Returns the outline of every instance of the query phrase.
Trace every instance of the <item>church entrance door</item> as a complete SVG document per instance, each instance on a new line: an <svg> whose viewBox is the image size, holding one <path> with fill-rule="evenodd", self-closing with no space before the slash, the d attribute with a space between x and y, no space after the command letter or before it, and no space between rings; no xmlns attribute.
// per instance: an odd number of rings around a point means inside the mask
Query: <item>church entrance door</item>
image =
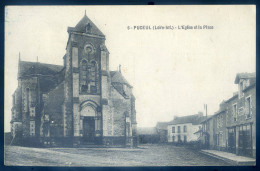
<svg viewBox="0 0 260 171"><path fill-rule="evenodd" d="M94 143L95 135L95 122L94 117L84 117L83 122L83 139L85 143Z"/></svg>

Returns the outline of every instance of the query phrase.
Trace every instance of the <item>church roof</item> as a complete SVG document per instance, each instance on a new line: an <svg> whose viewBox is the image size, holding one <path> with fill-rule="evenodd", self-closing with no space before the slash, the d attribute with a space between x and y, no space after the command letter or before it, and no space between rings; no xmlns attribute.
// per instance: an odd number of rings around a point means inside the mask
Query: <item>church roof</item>
<svg viewBox="0 0 260 171"><path fill-rule="evenodd" d="M119 83L129 85L127 86L132 87L123 76L119 71L110 71L111 78L111 82L114 83Z"/></svg>
<svg viewBox="0 0 260 171"><path fill-rule="evenodd" d="M88 24L90 25L90 29L89 34L92 34L100 36L105 37L105 36L92 21L88 18L86 14L84 16L78 23L74 28L69 28L72 29L74 31L84 33L86 32L86 28L88 25Z"/></svg>
<svg viewBox="0 0 260 171"><path fill-rule="evenodd" d="M64 73L62 72L64 67L62 66L57 65L47 64L36 62L19 61L19 68L18 77L23 77L27 76L31 77L32 76L37 76L39 79L39 83L41 91L44 93L48 92L50 90L59 84L64 78Z"/></svg>
<svg viewBox="0 0 260 171"><path fill-rule="evenodd" d="M37 62L33 62L21 61L19 63L19 77L35 75L39 75L52 76L57 73L61 71L63 68L63 66L50 64L46 64Z"/></svg>

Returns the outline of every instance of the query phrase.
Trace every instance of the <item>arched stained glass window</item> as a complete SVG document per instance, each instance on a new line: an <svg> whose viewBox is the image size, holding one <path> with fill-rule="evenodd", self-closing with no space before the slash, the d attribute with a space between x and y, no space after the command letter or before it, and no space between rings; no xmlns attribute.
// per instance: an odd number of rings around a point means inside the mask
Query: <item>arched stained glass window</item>
<svg viewBox="0 0 260 171"><path fill-rule="evenodd" d="M92 93L96 93L97 91L97 87L96 83L97 79L97 65L95 61L93 61L91 62L90 71L90 92Z"/></svg>
<svg viewBox="0 0 260 171"><path fill-rule="evenodd" d="M97 63L94 61L88 62L88 61L84 59L81 61L80 78L80 85L81 93L88 93L93 94L97 93Z"/></svg>
<svg viewBox="0 0 260 171"><path fill-rule="evenodd" d="M88 64L86 60L82 60L81 62L80 75L81 76L80 81L81 79L80 84L81 92L86 93L87 93L88 89L88 78L87 80L88 72Z"/></svg>

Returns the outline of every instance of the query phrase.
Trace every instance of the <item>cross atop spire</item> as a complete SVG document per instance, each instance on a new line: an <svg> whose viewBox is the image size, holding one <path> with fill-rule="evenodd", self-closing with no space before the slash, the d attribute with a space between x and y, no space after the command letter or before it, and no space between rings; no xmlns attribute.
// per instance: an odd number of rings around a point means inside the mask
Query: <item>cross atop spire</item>
<svg viewBox="0 0 260 171"><path fill-rule="evenodd" d="M85 11L85 17L86 15L86 9Z"/></svg>
<svg viewBox="0 0 260 171"><path fill-rule="evenodd" d="M19 53L19 61L21 61L20 52Z"/></svg>

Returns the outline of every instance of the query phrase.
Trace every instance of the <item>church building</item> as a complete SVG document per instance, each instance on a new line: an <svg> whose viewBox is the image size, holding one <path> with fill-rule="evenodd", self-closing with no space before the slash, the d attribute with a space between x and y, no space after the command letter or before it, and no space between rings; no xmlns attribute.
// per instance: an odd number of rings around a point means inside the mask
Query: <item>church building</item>
<svg viewBox="0 0 260 171"><path fill-rule="evenodd" d="M13 139L11 144L15 145L33 146L37 145L48 146L71 146L78 147L86 145L121 146L135 146L137 142L136 135L136 123L135 98L132 92L132 87L122 75L120 67L118 71L109 71L109 52L105 45L105 36L85 14L75 27L68 27L68 39L66 47L66 53L63 58L64 62L63 66L48 64L37 62L30 62L22 61L19 56L18 77L18 86L13 95L13 104L12 111L11 130Z"/></svg>

